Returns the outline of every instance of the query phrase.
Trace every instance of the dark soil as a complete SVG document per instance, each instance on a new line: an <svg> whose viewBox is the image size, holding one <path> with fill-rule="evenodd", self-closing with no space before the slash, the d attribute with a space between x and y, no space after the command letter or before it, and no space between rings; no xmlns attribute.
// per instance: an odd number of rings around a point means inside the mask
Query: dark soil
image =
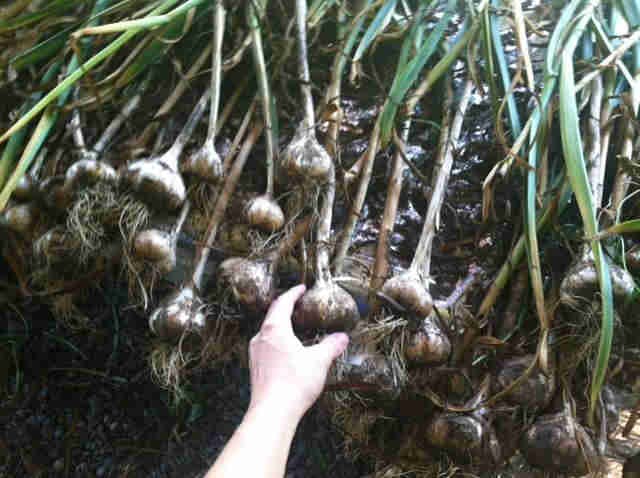
<svg viewBox="0 0 640 478"><path fill-rule="evenodd" d="M88 332L72 332L59 328L46 309L34 303L21 308L23 314L28 314L28 331L24 328L21 315L5 309L0 316L12 334L3 336L0 346L3 396L0 406L0 477L58 476L62 477L185 476L201 476L212 463L241 420L249 399L248 372L238 360L204 371L193 377L185 399L179 404L171 403L170 396L152 381L145 357L149 340L145 318L122 311L121 304L108 304L104 299L111 291L106 290L93 296L95 330ZM351 463L341 457L341 437L331 428L327 415L316 406L304 419L295 438L287 470L289 477L361 477L368 469L364 463Z"/></svg>

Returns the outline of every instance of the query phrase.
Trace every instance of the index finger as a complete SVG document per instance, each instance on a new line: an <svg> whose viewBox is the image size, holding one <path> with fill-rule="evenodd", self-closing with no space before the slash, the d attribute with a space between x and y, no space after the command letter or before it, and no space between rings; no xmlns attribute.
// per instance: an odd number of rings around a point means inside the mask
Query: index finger
<svg viewBox="0 0 640 478"><path fill-rule="evenodd" d="M299 285L290 289L286 292L278 297L271 305L263 323L261 329L270 328L286 328L292 331L292 323L291 318L295 304L304 293L306 289L305 285Z"/></svg>

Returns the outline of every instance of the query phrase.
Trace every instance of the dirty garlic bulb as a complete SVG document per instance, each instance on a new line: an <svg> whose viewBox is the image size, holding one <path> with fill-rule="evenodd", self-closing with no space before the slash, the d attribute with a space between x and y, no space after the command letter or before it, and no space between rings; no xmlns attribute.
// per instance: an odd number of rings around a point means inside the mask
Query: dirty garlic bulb
<svg viewBox="0 0 640 478"><path fill-rule="evenodd" d="M324 183L334 171L332 158L316 139L315 130L315 113L311 88L311 82L308 61L306 21L307 15L307 7L306 0L296 0L296 16L298 51L298 61L301 90L304 104L304 111L305 117L303 121L298 127L291 142L284 151L280 164L284 173L291 178L300 180L306 183Z"/></svg>
<svg viewBox="0 0 640 478"><path fill-rule="evenodd" d="M489 380L485 379L476 394L463 407L474 411L465 413L451 412L440 412L429 423L425 433L427 442L435 448L445 451L456 460L465 463L470 463L494 466L500 463L502 456L502 449L494 430L489 420L489 411L479 405L487 398L489 387Z"/></svg>
<svg viewBox="0 0 640 478"><path fill-rule="evenodd" d="M275 295L277 284L277 271L280 261L290 252L306 233L312 220L308 218L299 222L293 231L281 241L276 251L254 259L234 257L227 259L220 264L218 271L218 277L225 288L230 289L236 302L255 313L263 312L267 310Z"/></svg>
<svg viewBox="0 0 640 478"><path fill-rule="evenodd" d="M494 431L488 422L483 418L471 415L454 413L443 413L436 416L430 423L426 430L427 440L431 446L446 451L456 459L465 463L488 464L494 465L500 463L501 448Z"/></svg>
<svg viewBox="0 0 640 478"><path fill-rule="evenodd" d="M178 162L181 154L206 108L210 93L208 89L201 97L188 119L182 130L169 150L160 156L135 161L129 164L121 175L122 182L136 193L150 206L157 209L175 210L183 204L186 198L186 188L182 177L178 169Z"/></svg>
<svg viewBox="0 0 640 478"><path fill-rule="evenodd" d="M285 220L284 212L273 198L271 192L265 194L257 197L249 201L245 209L245 213L249 224L265 232L270 233L276 232L284 226Z"/></svg>
<svg viewBox="0 0 640 478"><path fill-rule="evenodd" d="M184 287L166 297L150 316L149 323L149 327L153 333L162 338L170 340L178 340L186 332L200 333L204 329L206 321L205 307L204 303L193 287Z"/></svg>
<svg viewBox="0 0 640 478"><path fill-rule="evenodd" d="M118 175L115 169L105 162L94 159L82 159L72 164L66 171L64 187L68 192L74 192L84 187L90 186L99 182L115 184L118 179Z"/></svg>
<svg viewBox="0 0 640 478"><path fill-rule="evenodd" d="M552 399L556 389L555 374L551 369L547 375L536 365L533 370L526 379L517 385L514 389L509 392L505 398L507 402L518 405L530 408L544 408ZM497 392L505 390L521 377L529 367L536 356L532 354L516 357L504 360L499 371L496 376L495 385Z"/></svg>
<svg viewBox="0 0 640 478"><path fill-rule="evenodd" d="M166 274L170 272L175 268L177 261L176 247L178 238L190 209L190 201L186 200L182 208L180 214L174 226L169 232L157 229L149 229L139 232L134 239L133 248L133 253L137 258L154 264L161 274Z"/></svg>
<svg viewBox="0 0 640 478"><path fill-rule="evenodd" d="M0 225L16 233L25 238L29 238L31 235L37 222L39 215L39 210L35 203L29 202L30 203L15 204L7 208L0 216Z"/></svg>
<svg viewBox="0 0 640 478"><path fill-rule="evenodd" d="M548 472L563 473L573 476L582 476L590 472L597 472L601 465L599 456L591 438L585 429L566 411L555 414L542 416L538 418L522 437L520 448L527 462Z"/></svg>
<svg viewBox="0 0 640 478"><path fill-rule="evenodd" d="M569 268L560 286L560 302L572 308L580 308L580 303L591 303L594 298L600 291L598 275L592 255L589 249L585 248L580 259ZM611 278L614 301L619 311L631 302L634 296L635 284L634 279L628 271L610 262L609 269Z"/></svg>
<svg viewBox="0 0 640 478"><path fill-rule="evenodd" d="M322 208L317 228L316 245L316 281L313 287L307 291L297 303L295 309L293 319L294 325L301 330L317 329L327 331L348 331L355 327L360 317L359 311L354 298L334 281L331 274L329 262L329 254L332 214L335 195L335 175L333 167L325 188Z"/></svg>
<svg viewBox="0 0 640 478"><path fill-rule="evenodd" d="M432 313L420 322L417 329L409 334L408 340L404 347L405 356L408 362L416 364L427 364L434 365L443 363L447 361L451 353L452 349L451 343L448 336L441 326L438 317Z"/></svg>

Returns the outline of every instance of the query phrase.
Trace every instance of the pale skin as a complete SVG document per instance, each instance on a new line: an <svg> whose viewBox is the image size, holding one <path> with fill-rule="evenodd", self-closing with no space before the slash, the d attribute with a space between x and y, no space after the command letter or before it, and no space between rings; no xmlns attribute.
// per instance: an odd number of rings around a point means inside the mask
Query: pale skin
<svg viewBox="0 0 640 478"><path fill-rule="evenodd" d="M307 410L312 406L323 391L328 371L334 361L346 348L349 340L347 334L339 333L328 335L318 344L305 347L294 334L291 319L294 306L306 289L302 285L293 288L282 295L272 304L259 332L250 342L249 350L251 386L251 401L243 420L205 478L280 478L284 476L287 458L297 425Z"/></svg>

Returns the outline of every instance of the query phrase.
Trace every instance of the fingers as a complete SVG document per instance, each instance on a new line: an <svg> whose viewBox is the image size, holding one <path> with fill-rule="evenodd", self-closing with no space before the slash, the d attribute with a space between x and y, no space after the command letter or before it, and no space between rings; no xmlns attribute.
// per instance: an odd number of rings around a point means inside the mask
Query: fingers
<svg viewBox="0 0 640 478"><path fill-rule="evenodd" d="M291 318L295 304L299 298L303 295L306 289L305 285L299 285L290 289L286 292L278 297L271 305L261 328L263 330L271 328L292 330L292 325Z"/></svg>
<svg viewBox="0 0 640 478"><path fill-rule="evenodd" d="M325 367L328 370L334 360L344 352L349 342L349 338L347 334L343 333L335 333L328 335L319 343L308 348L317 358L321 365Z"/></svg>

